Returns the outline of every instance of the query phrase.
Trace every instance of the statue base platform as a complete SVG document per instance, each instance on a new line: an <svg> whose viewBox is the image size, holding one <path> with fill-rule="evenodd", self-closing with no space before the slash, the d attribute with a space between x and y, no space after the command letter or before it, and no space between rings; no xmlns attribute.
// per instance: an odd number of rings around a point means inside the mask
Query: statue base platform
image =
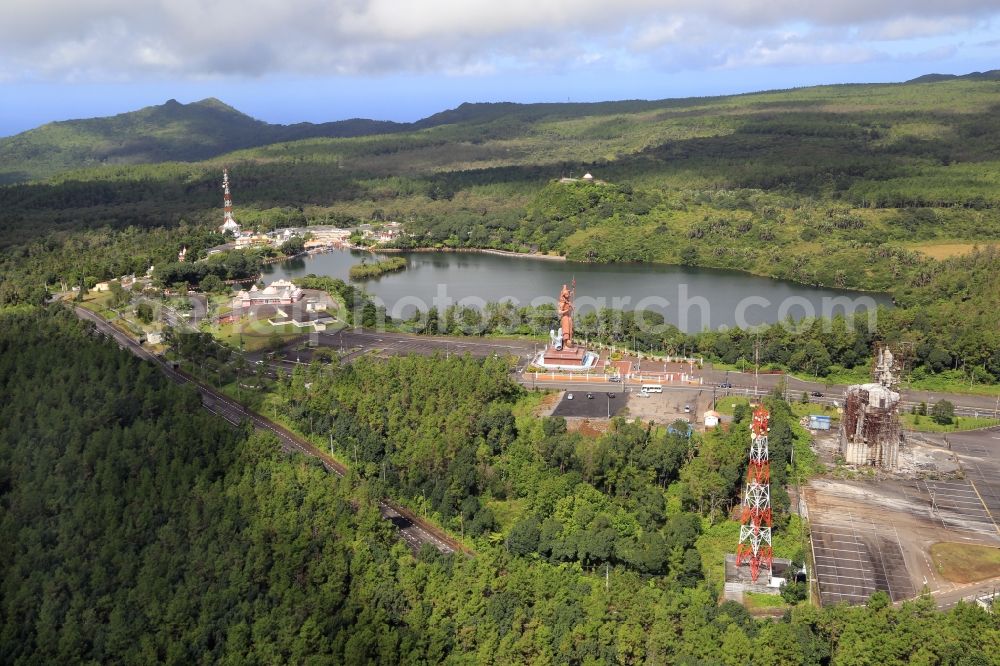
<svg viewBox="0 0 1000 666"><path fill-rule="evenodd" d="M589 351L582 347L577 346L559 350L549 345L535 360L535 364L547 369L560 370L590 370L596 365L599 358L598 354Z"/></svg>
<svg viewBox="0 0 1000 666"><path fill-rule="evenodd" d="M583 347L562 348L562 350L558 350L552 347L548 347L543 354L543 361L548 364L561 365L578 365L582 367L585 359L586 351Z"/></svg>

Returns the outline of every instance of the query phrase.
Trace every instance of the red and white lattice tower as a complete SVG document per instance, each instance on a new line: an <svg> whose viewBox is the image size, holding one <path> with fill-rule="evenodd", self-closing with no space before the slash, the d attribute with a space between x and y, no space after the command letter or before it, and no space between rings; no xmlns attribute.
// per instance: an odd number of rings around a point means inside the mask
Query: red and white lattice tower
<svg viewBox="0 0 1000 666"><path fill-rule="evenodd" d="M221 232L231 231L235 234L239 234L239 226L234 219L233 214L233 209L231 195L229 186L228 169L224 169L223 181L224 203L224 221L220 228Z"/></svg>
<svg viewBox="0 0 1000 666"><path fill-rule="evenodd" d="M769 488L770 475L768 446L769 414L768 410L761 406L753 412L751 427L751 440L748 469L743 501L740 532L740 540L736 554L736 563L739 567L749 562L752 583L756 583L762 568L767 570L767 580L770 580L772 563L772 513Z"/></svg>

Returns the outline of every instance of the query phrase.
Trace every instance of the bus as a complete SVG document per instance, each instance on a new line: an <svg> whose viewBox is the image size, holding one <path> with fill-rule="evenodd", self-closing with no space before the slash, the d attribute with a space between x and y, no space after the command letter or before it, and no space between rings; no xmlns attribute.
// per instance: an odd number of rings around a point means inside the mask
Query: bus
<svg viewBox="0 0 1000 666"><path fill-rule="evenodd" d="M662 385L658 384L643 384L641 387L641 392L646 393L662 393L663 389Z"/></svg>

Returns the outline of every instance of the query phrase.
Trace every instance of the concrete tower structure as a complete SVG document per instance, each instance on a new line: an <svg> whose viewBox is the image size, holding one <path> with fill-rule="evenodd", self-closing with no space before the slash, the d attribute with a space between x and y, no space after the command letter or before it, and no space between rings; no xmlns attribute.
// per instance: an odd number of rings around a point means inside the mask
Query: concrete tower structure
<svg viewBox="0 0 1000 666"><path fill-rule="evenodd" d="M874 372L874 382L849 386L845 395L845 403L840 432L840 450L846 463L892 469L897 466L901 432L899 417L900 394L895 390L900 374L893 354L886 346L878 350Z"/></svg>

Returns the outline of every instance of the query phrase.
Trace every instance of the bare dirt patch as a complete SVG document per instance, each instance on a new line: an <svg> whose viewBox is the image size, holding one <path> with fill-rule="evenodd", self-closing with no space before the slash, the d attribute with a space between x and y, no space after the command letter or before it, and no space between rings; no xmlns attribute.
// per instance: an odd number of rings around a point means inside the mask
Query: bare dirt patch
<svg viewBox="0 0 1000 666"><path fill-rule="evenodd" d="M939 574L948 581L959 583L971 583L1000 576L1000 548L950 542L940 542L932 545L930 551L933 562Z"/></svg>
<svg viewBox="0 0 1000 666"><path fill-rule="evenodd" d="M561 400L561 395L557 392L551 392L543 395L535 411L535 416L540 417L549 416Z"/></svg>
<svg viewBox="0 0 1000 666"><path fill-rule="evenodd" d="M576 432L588 437L597 437L604 434L609 428L610 422L606 420L596 420L572 418L567 420L567 430L570 432Z"/></svg>

